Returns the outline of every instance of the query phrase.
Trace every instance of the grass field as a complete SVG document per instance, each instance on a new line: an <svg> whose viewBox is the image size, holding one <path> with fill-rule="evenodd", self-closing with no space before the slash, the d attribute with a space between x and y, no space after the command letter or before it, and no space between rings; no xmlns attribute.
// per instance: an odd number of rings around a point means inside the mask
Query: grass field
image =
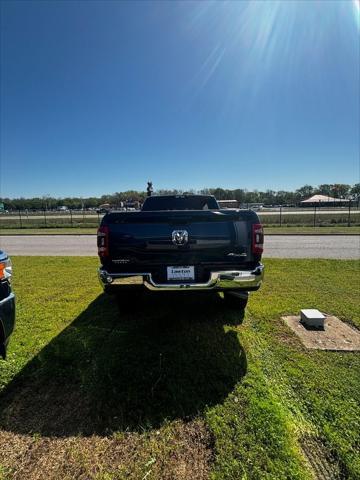
<svg viewBox="0 0 360 480"><path fill-rule="evenodd" d="M344 211L340 213L325 213L317 214L315 221L315 226L314 225L314 213L312 212L300 215L294 214L287 214L282 215L282 226L303 227L330 227L337 226L347 227L348 221L348 213ZM264 226L275 227L279 226L280 222L280 216L274 215L267 215L257 211L261 222ZM353 212L351 215L351 224L354 226L360 226L360 214Z"/></svg>
<svg viewBox="0 0 360 480"><path fill-rule="evenodd" d="M353 226L349 227L345 226L336 225L332 227L304 227L300 226L296 227L289 226L281 227L265 227L265 234L307 234L311 235L316 234L316 235L323 234L335 234L360 235L360 226ZM75 227L71 228L63 227L64 228L58 227L54 228L42 228L36 229L28 228L18 229L14 228L0 229L0 235L48 235L92 234L96 234L98 228L89 228Z"/></svg>
<svg viewBox="0 0 360 480"><path fill-rule="evenodd" d="M97 234L97 227L89 227L85 228L81 227L55 227L53 228L4 228L0 229L0 235L70 235Z"/></svg>
<svg viewBox="0 0 360 480"><path fill-rule="evenodd" d="M71 229L82 228L97 228L100 222L100 218L96 216L90 216L83 218L75 219L72 224L67 218L49 217L46 222L43 220L37 218L33 218L29 216L29 218L24 218L21 223L16 217L2 219L0 225L0 229L13 229L11 228L20 229L36 229L51 228L49 229L58 228L67 228Z"/></svg>
<svg viewBox="0 0 360 480"><path fill-rule="evenodd" d="M283 235L285 234L289 235L293 234L310 235L335 235L333 234L360 235L360 227L354 226L349 227L345 226L321 227L300 227L302 226L295 227L291 226L279 227L269 227L265 226L264 228L265 234L279 234Z"/></svg>
<svg viewBox="0 0 360 480"><path fill-rule="evenodd" d="M261 290L251 296L245 318L239 313L226 307L218 296L152 294L137 301L129 297L119 300L102 295L95 274L97 259L82 257L14 257L14 288L17 295L17 327L12 339L7 362L0 362L0 479L154 480L203 479L221 480L258 479L360 479L360 461L358 447L360 439L360 353L306 351L279 318L282 314L296 313L302 308L314 306L360 327L359 282L360 262L327 260L266 260L266 280Z"/></svg>

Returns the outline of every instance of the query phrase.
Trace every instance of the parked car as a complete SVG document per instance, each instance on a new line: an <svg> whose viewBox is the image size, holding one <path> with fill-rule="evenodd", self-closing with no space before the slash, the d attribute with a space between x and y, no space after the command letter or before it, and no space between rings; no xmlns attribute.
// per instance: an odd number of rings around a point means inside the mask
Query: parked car
<svg viewBox="0 0 360 480"><path fill-rule="evenodd" d="M6 350L10 336L13 331L15 323L15 297L11 287L11 282L12 268L11 261L5 252L0 250L0 354L5 360L6 354Z"/></svg>
<svg viewBox="0 0 360 480"><path fill-rule="evenodd" d="M110 211L103 218L97 234L98 253L101 263L98 273L101 284L106 292L120 292L128 289L145 288L155 291L223 291L225 300L245 308L249 292L259 288L263 279L264 268L261 262L264 235L262 226L256 213L251 210L220 209L214 196L198 195L176 195L174 196L154 196L146 199L140 212L132 212Z"/></svg>

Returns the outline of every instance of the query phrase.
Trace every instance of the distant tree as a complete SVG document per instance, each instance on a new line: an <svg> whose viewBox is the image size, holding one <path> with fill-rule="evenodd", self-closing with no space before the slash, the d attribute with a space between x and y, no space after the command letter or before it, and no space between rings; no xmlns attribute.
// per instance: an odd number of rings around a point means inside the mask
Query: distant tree
<svg viewBox="0 0 360 480"><path fill-rule="evenodd" d="M291 204L293 199L291 197L292 193L291 192L283 191L277 191L279 192L275 192L275 197L276 201L275 203L280 205L288 203Z"/></svg>
<svg viewBox="0 0 360 480"><path fill-rule="evenodd" d="M350 191L350 193L353 199L359 200L360 198L360 183L354 184Z"/></svg>
<svg viewBox="0 0 360 480"><path fill-rule="evenodd" d="M261 192L260 193L260 202L262 201L263 203L268 204L272 204L276 203L276 192L272 190L267 190L265 193Z"/></svg>
<svg viewBox="0 0 360 480"><path fill-rule="evenodd" d="M211 194L215 196L216 199L220 200L224 200L228 199L225 190L221 188L217 188L215 189L211 189Z"/></svg>
<svg viewBox="0 0 360 480"><path fill-rule="evenodd" d="M260 194L258 190L255 190L251 192L250 191L246 192L245 197L245 202L243 203L261 203L264 196Z"/></svg>
<svg viewBox="0 0 360 480"><path fill-rule="evenodd" d="M345 184L322 184L315 188L310 185L305 185L295 191L276 191L269 189L264 192L256 190L252 191L248 191L240 188L232 190L219 187L215 188L203 188L198 193L214 195L219 200L236 200L241 203L295 204L304 199L309 197L315 193L343 198L351 198L360 202L360 184L358 183L352 186ZM119 206L119 203L129 201L142 203L146 197L146 191L141 191L130 190L123 192L116 192L112 194L107 194L100 197L88 197L86 198L74 197L55 198L47 195L41 198L37 197L29 198L0 198L0 202L4 203L5 210L40 210L44 208L56 208L60 206L65 206L71 209L81 209L84 204L84 208L93 208L105 203L109 203L114 206ZM181 194L184 190L174 189L161 189L156 192L158 194ZM194 193L197 192L192 189L186 191Z"/></svg>
<svg viewBox="0 0 360 480"><path fill-rule="evenodd" d="M183 190L173 189L160 189L156 191L157 196L158 195L181 195L183 192Z"/></svg>
<svg viewBox="0 0 360 480"><path fill-rule="evenodd" d="M329 196L331 196L333 185L331 184L320 184L316 189L316 193L319 194Z"/></svg>
<svg viewBox="0 0 360 480"><path fill-rule="evenodd" d="M335 198L346 198L348 195L350 191L351 186L347 184L333 184L332 187L332 193Z"/></svg>
<svg viewBox="0 0 360 480"><path fill-rule="evenodd" d="M313 195L314 194L314 190L313 186L309 185L305 185L295 191L298 193L301 199L307 198Z"/></svg>
<svg viewBox="0 0 360 480"><path fill-rule="evenodd" d="M245 193L243 189L237 189L233 191L233 198L239 202L239 203L243 203L245 198Z"/></svg>
<svg viewBox="0 0 360 480"><path fill-rule="evenodd" d="M97 197L90 197L86 199L86 203L89 208L95 208L99 205Z"/></svg>

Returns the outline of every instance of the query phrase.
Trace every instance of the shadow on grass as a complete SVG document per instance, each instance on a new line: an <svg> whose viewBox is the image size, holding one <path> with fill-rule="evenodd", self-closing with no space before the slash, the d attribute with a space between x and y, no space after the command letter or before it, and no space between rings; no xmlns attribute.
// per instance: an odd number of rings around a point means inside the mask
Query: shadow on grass
<svg viewBox="0 0 360 480"><path fill-rule="evenodd" d="M131 297L116 302L116 298L100 295L63 331L48 344L13 380L0 397L0 428L19 433L36 433L52 436L107 434L112 431L138 431L159 427L165 420L190 419L207 407L222 402L246 372L246 356L234 331L224 329L225 324L242 322L242 314L227 309L219 296L161 294L146 294L135 302Z"/></svg>

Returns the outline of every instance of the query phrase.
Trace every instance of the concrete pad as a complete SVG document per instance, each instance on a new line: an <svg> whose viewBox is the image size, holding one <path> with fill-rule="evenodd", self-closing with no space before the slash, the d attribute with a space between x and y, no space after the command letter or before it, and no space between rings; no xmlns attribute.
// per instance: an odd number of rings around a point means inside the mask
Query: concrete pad
<svg viewBox="0 0 360 480"><path fill-rule="evenodd" d="M360 351L360 332L354 328L343 322L334 316L327 316L325 320L325 329L321 330L307 327L300 321L300 316L286 316L281 318L300 339L304 346L309 349L344 351Z"/></svg>

